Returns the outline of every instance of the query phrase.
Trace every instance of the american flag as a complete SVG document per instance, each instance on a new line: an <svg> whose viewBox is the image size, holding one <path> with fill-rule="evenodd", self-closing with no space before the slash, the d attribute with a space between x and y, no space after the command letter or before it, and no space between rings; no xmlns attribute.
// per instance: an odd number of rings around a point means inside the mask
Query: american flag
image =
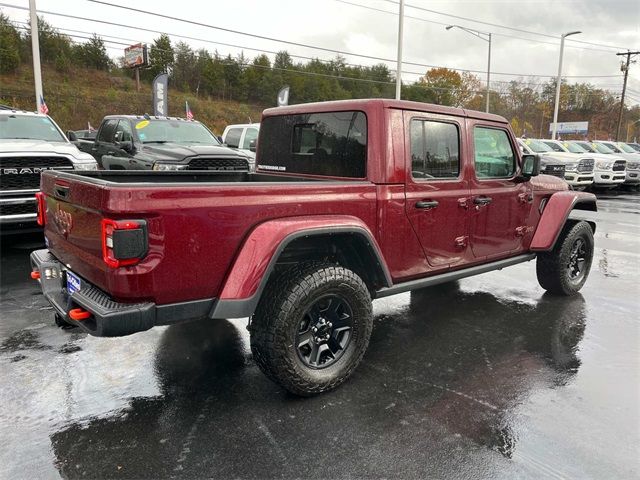
<svg viewBox="0 0 640 480"><path fill-rule="evenodd" d="M185 101L186 117L189 120L193 120L194 118L194 116L191 110L190 109L187 101Z"/></svg>
<svg viewBox="0 0 640 480"><path fill-rule="evenodd" d="M48 114L49 110L46 104L42 95L40 97L40 113L47 114Z"/></svg>

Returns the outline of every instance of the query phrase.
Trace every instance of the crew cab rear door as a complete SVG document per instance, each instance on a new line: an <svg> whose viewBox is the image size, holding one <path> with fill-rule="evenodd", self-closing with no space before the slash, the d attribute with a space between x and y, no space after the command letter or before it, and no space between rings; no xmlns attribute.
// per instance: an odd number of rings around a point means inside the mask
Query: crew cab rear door
<svg viewBox="0 0 640 480"><path fill-rule="evenodd" d="M428 262L435 269L446 268L464 263L467 251L467 225L468 217L467 202L470 194L468 181L464 175L464 146L461 140L465 133L464 119L450 116L419 112L405 111L404 116L405 131L406 171L406 213L420 242Z"/></svg>
<svg viewBox="0 0 640 480"><path fill-rule="evenodd" d="M505 124L468 119L467 142L472 149L473 173L470 177L471 194L470 223L470 239L473 256L477 259L482 259L503 256L521 251L523 236L526 231L526 222L532 201L530 182L517 182L519 155L516 141Z"/></svg>

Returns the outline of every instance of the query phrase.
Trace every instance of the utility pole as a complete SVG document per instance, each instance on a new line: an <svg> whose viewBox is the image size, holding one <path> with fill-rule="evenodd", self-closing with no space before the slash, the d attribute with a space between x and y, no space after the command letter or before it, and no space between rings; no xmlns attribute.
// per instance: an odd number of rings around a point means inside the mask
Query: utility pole
<svg viewBox="0 0 640 480"><path fill-rule="evenodd" d="M626 63L621 64L621 68L624 72L623 88L622 90L618 120L616 133L615 140L619 141L621 125L623 116L624 106L624 102L626 90L628 74L629 68L631 63L636 63L631 61L632 56L640 54L640 51L632 52L628 51L625 53L617 53L616 56L626 56Z"/></svg>
<svg viewBox="0 0 640 480"><path fill-rule="evenodd" d="M36 103L36 111L40 112L43 99L43 94L41 70L39 42L39 33L37 19L37 14L35 0L29 0L30 20L32 51L34 76Z"/></svg>
<svg viewBox="0 0 640 480"><path fill-rule="evenodd" d="M402 80L401 76L402 68L402 58L403 36L404 7L404 0L399 0L399 15L398 38L397 63L396 74L396 93L395 97L397 101L401 99L401 84Z"/></svg>
<svg viewBox="0 0 640 480"><path fill-rule="evenodd" d="M559 62L558 73L556 85L556 92L555 99L553 120L552 129L552 134L551 139L556 140L559 107L561 87L562 66L563 62L563 55L565 38L569 36L581 33L580 31L573 31L561 35Z"/></svg>

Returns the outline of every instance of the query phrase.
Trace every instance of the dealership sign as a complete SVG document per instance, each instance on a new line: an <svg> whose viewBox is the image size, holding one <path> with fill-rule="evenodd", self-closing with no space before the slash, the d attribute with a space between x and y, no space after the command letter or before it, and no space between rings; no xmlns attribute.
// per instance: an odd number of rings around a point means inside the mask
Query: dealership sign
<svg viewBox="0 0 640 480"><path fill-rule="evenodd" d="M588 122L561 122L557 123L557 134L588 134ZM553 130L553 123L550 122L549 129L550 134Z"/></svg>
<svg viewBox="0 0 640 480"><path fill-rule="evenodd" d="M148 64L147 45L140 43L135 45L130 46L124 49L124 66L127 68L137 68L145 66Z"/></svg>

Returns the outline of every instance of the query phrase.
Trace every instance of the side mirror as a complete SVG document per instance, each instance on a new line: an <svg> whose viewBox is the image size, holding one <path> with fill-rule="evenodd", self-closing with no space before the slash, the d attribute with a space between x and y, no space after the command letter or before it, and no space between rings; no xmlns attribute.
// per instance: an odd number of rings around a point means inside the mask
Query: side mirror
<svg viewBox="0 0 640 480"><path fill-rule="evenodd" d="M256 140L251 140L249 144L249 150L252 152L256 152Z"/></svg>
<svg viewBox="0 0 640 480"><path fill-rule="evenodd" d="M522 156L522 176L526 179L536 176L540 175L540 156L536 154L526 154Z"/></svg>
<svg viewBox="0 0 640 480"><path fill-rule="evenodd" d="M70 130L71 131L67 131L67 136L69 140L69 141L73 142L78 140L78 138L75 132Z"/></svg>

